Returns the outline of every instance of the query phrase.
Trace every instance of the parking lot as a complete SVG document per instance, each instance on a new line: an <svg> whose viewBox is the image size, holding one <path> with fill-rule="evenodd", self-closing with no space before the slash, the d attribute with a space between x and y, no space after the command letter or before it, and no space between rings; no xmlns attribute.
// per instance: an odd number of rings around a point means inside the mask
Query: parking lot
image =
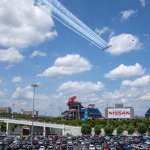
<svg viewBox="0 0 150 150"><path fill-rule="evenodd" d="M71 136L67 137L63 136L58 136L54 135L56 136L40 137L35 137L32 142L33 145L31 145L31 140L29 139L18 138L14 137L10 137L0 136L0 150L32 150L33 147L33 149L46 150L132 150L141 149L146 150L150 149L150 137L136 137L116 136L103 136L105 137L99 136L93 136L95 137L89 136L77 136L79 137Z"/></svg>

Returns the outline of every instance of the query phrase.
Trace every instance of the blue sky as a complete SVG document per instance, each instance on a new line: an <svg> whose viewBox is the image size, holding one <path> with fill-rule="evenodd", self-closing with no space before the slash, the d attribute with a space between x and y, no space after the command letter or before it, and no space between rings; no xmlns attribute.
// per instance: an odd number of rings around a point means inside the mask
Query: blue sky
<svg viewBox="0 0 150 150"><path fill-rule="evenodd" d="M136 115L144 115L150 105L150 62L149 64L150 32L149 28L150 24L150 2L147 0L121 0L87 0L59 0L63 6L106 41L111 47L104 51L71 30L53 17L53 11L44 6L34 6L33 0L11 0L2 0L0 3L0 77L0 102L1 106L8 106L12 107L13 102L17 112L22 109L32 109L33 88L29 84L38 82L39 86L36 90L36 100L35 105L36 109L40 111L40 114L45 114L58 115L61 109L63 110L67 109L66 102L69 97L74 95L86 106L91 103L95 103L103 114L107 101L111 107L116 103L124 103L125 106L134 106Z"/></svg>

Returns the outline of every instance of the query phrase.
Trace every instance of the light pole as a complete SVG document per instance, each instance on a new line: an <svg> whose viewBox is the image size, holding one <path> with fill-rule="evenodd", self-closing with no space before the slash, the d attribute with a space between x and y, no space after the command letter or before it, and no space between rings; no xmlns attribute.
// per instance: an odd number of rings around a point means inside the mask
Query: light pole
<svg viewBox="0 0 150 150"><path fill-rule="evenodd" d="M38 84L34 83L30 85L33 87L33 103L32 107L33 105L32 110L32 123L31 136L31 145L33 141L33 128L34 114L34 106L35 92L35 88L38 87Z"/></svg>
<svg viewBox="0 0 150 150"><path fill-rule="evenodd" d="M105 112L107 115L107 126L108 124L108 98L106 101L106 108ZM105 117L106 117L106 116L105 115Z"/></svg>
<svg viewBox="0 0 150 150"><path fill-rule="evenodd" d="M14 116L13 117L14 114L14 107L15 103L11 104L13 105L12 112L12 119Z"/></svg>
<svg viewBox="0 0 150 150"><path fill-rule="evenodd" d="M107 102L107 127L108 125L108 100Z"/></svg>

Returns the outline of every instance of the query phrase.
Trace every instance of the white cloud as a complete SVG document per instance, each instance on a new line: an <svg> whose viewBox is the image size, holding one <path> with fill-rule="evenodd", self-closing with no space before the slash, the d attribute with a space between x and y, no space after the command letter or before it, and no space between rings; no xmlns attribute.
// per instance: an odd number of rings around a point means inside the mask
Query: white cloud
<svg viewBox="0 0 150 150"><path fill-rule="evenodd" d="M150 101L150 94L148 93L140 97L140 100L145 100L143 101L147 100Z"/></svg>
<svg viewBox="0 0 150 150"><path fill-rule="evenodd" d="M108 92L104 90L104 85L101 81L96 82L86 81L67 81L69 82L65 82L59 86L57 92L53 95L39 94L38 89L36 89L35 105L35 109L39 110L41 115L45 113L45 110L47 114L55 115L60 115L60 109L64 110L68 109L67 106L66 102L69 98L71 96L77 96L78 101L80 101L84 107L88 106L88 104L93 103L97 106L104 115L104 108L106 107L107 102L109 106L114 106L114 104L119 103L123 103L125 107L126 106L133 106L135 110L135 115L143 115L146 111L150 105L150 101L148 100L150 88L150 84L145 85L141 88L133 87L121 87L111 92ZM13 97L19 104L19 109L24 108L32 109L31 101L33 97L33 89L30 85L25 87L20 87L16 88L16 90L13 95ZM142 109L139 111L140 107Z"/></svg>
<svg viewBox="0 0 150 150"><path fill-rule="evenodd" d="M58 91L65 92L65 91L73 93L79 92L77 93L83 93L87 92L85 93L97 92L103 89L104 88L104 84L103 83L99 81L96 83L94 83L90 81L79 81L81 82L75 81L70 81L66 82L59 86Z"/></svg>
<svg viewBox="0 0 150 150"><path fill-rule="evenodd" d="M102 34L107 34L105 33L109 34L109 38L110 38L116 33L107 26L105 26L101 28L96 28L95 31L100 37Z"/></svg>
<svg viewBox="0 0 150 150"><path fill-rule="evenodd" d="M150 105L150 93L149 95L150 87L150 75L145 75L141 77L134 80L126 80L122 81L121 87L120 89L124 94L126 98L127 96L128 102L133 103L134 106L138 107L139 110L142 106L143 105L145 105L145 107Z"/></svg>
<svg viewBox="0 0 150 150"><path fill-rule="evenodd" d="M140 64L136 63L135 65L131 66L126 66L123 64L122 64L116 68L110 71L110 72L105 74L105 77L113 80L121 78L125 78L134 76L138 76L144 74L145 71Z"/></svg>
<svg viewBox="0 0 150 150"><path fill-rule="evenodd" d="M123 103L125 107L126 106L131 106L133 107L135 111L135 115L144 116L145 112L146 112L150 105L150 92L149 94L150 88L150 77L149 75L145 75L142 77L137 79L132 81L133 80L125 80L125 82L123 81L119 89L117 89L111 92L104 92L101 98L102 99L105 101L104 105L106 106L106 101L107 102L109 106L114 106L114 104L119 103ZM126 82L127 81L129 82Z"/></svg>
<svg viewBox="0 0 150 150"><path fill-rule="evenodd" d="M0 98L2 98L5 94L3 91L0 91Z"/></svg>
<svg viewBox="0 0 150 150"><path fill-rule="evenodd" d="M44 114L47 110L48 116L50 112L51 114L49 115L60 115L59 112L59 110L57 106L59 106L60 103L62 109L62 106L67 105L63 102L65 101L60 101L60 97L57 96L59 95L54 96L52 95L40 94L38 93L38 89L36 89L35 100L35 110L41 111L40 112L40 114L43 114L44 111ZM33 91L33 88L29 85L30 86L22 87L17 87L13 94L12 93L12 98L15 99L15 107L17 106L18 111L22 110L20 109L25 109L32 110Z"/></svg>
<svg viewBox="0 0 150 150"><path fill-rule="evenodd" d="M18 49L14 48L9 48L5 50L1 49L3 50L0 50L0 61L4 62L15 63L22 61L24 58L24 57L20 52Z"/></svg>
<svg viewBox="0 0 150 150"><path fill-rule="evenodd" d="M0 78L0 84L4 83L3 82L2 78L1 80Z"/></svg>
<svg viewBox="0 0 150 150"><path fill-rule="evenodd" d="M51 38L55 36L56 36L56 31L51 31L54 24L51 16L51 12L44 6L39 7L35 6L33 0L1 0L0 3L0 45L6 47L19 47L23 48L29 45L32 45L37 44L42 42L47 38Z"/></svg>
<svg viewBox="0 0 150 150"><path fill-rule="evenodd" d="M122 91L116 90L113 92L107 92L107 97L109 97L109 99L114 100L119 100L120 98L120 100L124 97L123 93L120 92ZM105 94L106 94L106 93L105 92Z"/></svg>
<svg viewBox="0 0 150 150"><path fill-rule="evenodd" d="M143 8L144 7L145 7L146 4L145 0L139 0Z"/></svg>
<svg viewBox="0 0 150 150"><path fill-rule="evenodd" d="M136 49L139 49L141 44L140 43L139 38L131 34L124 33L114 36L112 36L109 41L109 45L110 45L112 46L105 51L113 55L119 55L123 53L132 51Z"/></svg>
<svg viewBox="0 0 150 150"><path fill-rule="evenodd" d="M113 106L117 103L123 103L125 107L126 106L131 106L133 107L135 111L135 115L140 115L140 116L144 115L144 114L148 108L150 104L150 102L148 98L149 98L147 94L149 93L149 88L147 91L146 88L142 89L135 88L129 87L127 88L123 88L123 89L121 88L112 92L106 92L102 95L102 99L105 101L104 106L106 106L106 101L108 104L108 106Z"/></svg>
<svg viewBox="0 0 150 150"><path fill-rule="evenodd" d="M105 85L101 82L99 81L95 82L87 81L67 81L69 82L65 82L59 86L58 91L58 92L60 96L60 97L56 99L58 99L60 104L63 106L65 106L64 104L64 100L67 101L69 97L73 96L77 96L77 98L85 107L89 105L88 104L92 103L97 104L102 101L99 96L98 96L101 91L102 93L102 89L103 91ZM62 100L62 101L59 100L63 99Z"/></svg>
<svg viewBox="0 0 150 150"><path fill-rule="evenodd" d="M21 99L25 100L24 99L28 100L32 100L33 96L33 92L31 91L32 87L31 86L27 86L25 87L17 87L15 91L12 96L14 99L18 99L23 100Z"/></svg>
<svg viewBox="0 0 150 150"><path fill-rule="evenodd" d="M134 81L130 80L126 80L122 81L122 86L125 87L123 86L128 87L146 87L150 85L150 76L148 75L144 75L146 76L143 76L139 78L138 78L135 80Z"/></svg>
<svg viewBox="0 0 150 150"><path fill-rule="evenodd" d="M96 30L95 31L98 35L102 36L101 35L109 31L109 27L107 26L105 26L99 29L99 28L94 29Z"/></svg>
<svg viewBox="0 0 150 150"><path fill-rule="evenodd" d="M52 39L58 35L56 30L52 31L54 32L48 32L46 35L46 36L48 39Z"/></svg>
<svg viewBox="0 0 150 150"><path fill-rule="evenodd" d="M71 75L77 73L83 72L86 71L91 70L92 66L88 60L87 60L83 57L82 57L78 54L69 54L64 57L58 57L55 61L54 65L45 70L42 74L41 74L37 76L42 76L49 77L54 76Z"/></svg>
<svg viewBox="0 0 150 150"><path fill-rule="evenodd" d="M104 101L107 102L109 106L112 106L116 104L117 103L126 103L128 100L125 95L124 92L119 89L120 90L116 90L112 92L106 92L102 95L102 99L106 100Z"/></svg>
<svg viewBox="0 0 150 150"><path fill-rule="evenodd" d="M19 76L15 76L14 78L13 76L12 82L14 83L18 83L22 82L22 78Z"/></svg>
<svg viewBox="0 0 150 150"><path fill-rule="evenodd" d="M132 16L137 13L137 10L124 10L126 11L122 11L120 12L122 16L121 19L123 21L127 20Z"/></svg>
<svg viewBox="0 0 150 150"><path fill-rule="evenodd" d="M5 69L9 69L15 66L14 64L8 64L5 68Z"/></svg>
<svg viewBox="0 0 150 150"><path fill-rule="evenodd" d="M38 56L42 57L46 57L48 55L46 53L39 51L34 51L30 56L30 58L38 57Z"/></svg>

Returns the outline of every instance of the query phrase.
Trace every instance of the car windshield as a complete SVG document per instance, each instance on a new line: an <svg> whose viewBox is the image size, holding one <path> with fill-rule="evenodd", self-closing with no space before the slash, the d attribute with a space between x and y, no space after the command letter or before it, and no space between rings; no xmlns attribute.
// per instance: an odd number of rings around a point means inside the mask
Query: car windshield
<svg viewBox="0 0 150 150"><path fill-rule="evenodd" d="M1 140L5 139L5 136L0 136L0 140Z"/></svg>

